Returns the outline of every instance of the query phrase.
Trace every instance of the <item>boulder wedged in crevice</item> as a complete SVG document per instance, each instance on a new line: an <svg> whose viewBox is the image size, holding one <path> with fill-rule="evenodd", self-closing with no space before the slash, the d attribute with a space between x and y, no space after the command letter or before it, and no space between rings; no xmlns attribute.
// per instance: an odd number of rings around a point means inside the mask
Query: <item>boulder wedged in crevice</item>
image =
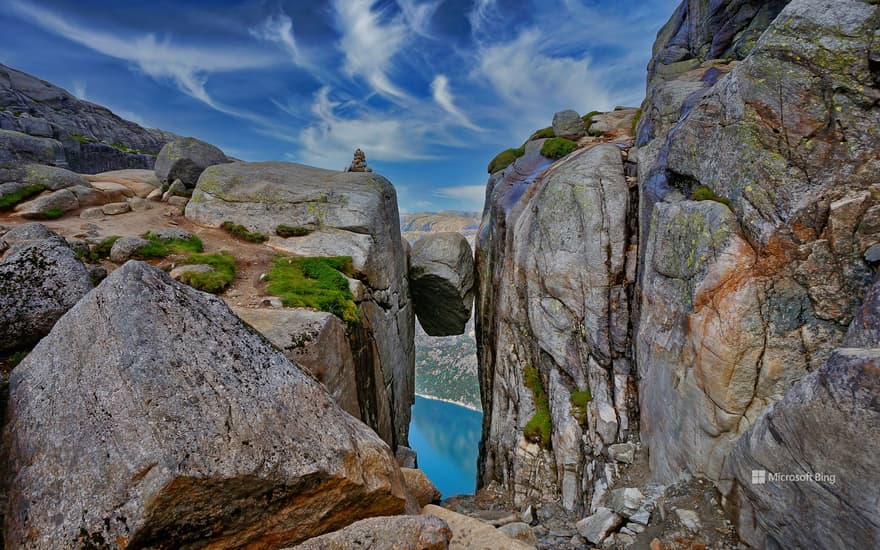
<svg viewBox="0 0 880 550"><path fill-rule="evenodd" d="M409 278L416 315L423 329L429 336L450 336L463 334L467 323L470 319L473 302L474 264L471 248L464 236L453 231L426 235L414 243L410 253Z"/></svg>

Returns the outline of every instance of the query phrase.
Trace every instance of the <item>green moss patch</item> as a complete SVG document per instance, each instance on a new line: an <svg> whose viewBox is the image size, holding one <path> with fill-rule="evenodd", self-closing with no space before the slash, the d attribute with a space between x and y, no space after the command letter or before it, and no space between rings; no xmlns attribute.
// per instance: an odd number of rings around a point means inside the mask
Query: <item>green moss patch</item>
<svg viewBox="0 0 880 550"><path fill-rule="evenodd" d="M585 390L579 390L571 393L570 400L572 414L582 426L586 423L587 413L587 407L592 398L590 389L586 388Z"/></svg>
<svg viewBox="0 0 880 550"><path fill-rule="evenodd" d="M0 211L12 209L16 205L24 200L33 196L45 190L45 186L41 184L32 184L11 192L4 195L0 196Z"/></svg>
<svg viewBox="0 0 880 550"><path fill-rule="evenodd" d="M222 222L221 228L240 240L256 243L262 243L268 240L268 236L264 234L256 232L252 232L242 225L229 221Z"/></svg>
<svg viewBox="0 0 880 550"><path fill-rule="evenodd" d="M554 159L559 159L565 157L576 149L577 149L577 145L574 141L558 137L556 138L551 138L544 142L541 151L541 155L547 158Z"/></svg>
<svg viewBox="0 0 880 550"><path fill-rule="evenodd" d="M537 131L529 138L529 141L537 140L538 139L553 138L555 135L552 126L550 127L544 128Z"/></svg>
<svg viewBox="0 0 880 550"><path fill-rule="evenodd" d="M78 134L71 133L70 136L76 141L83 144L97 143L98 140L91 138Z"/></svg>
<svg viewBox="0 0 880 550"><path fill-rule="evenodd" d="M206 273L186 272L181 275L181 281L197 289L207 292L217 294L223 291L235 280L236 272L236 264L233 256L227 252L210 254L193 253L179 263L188 265L202 264L211 266L214 270Z"/></svg>
<svg viewBox="0 0 880 550"><path fill-rule="evenodd" d="M711 188L705 185L700 185L692 190L690 199L696 201L704 201L708 200L717 202L725 205L732 210L732 203L727 197L718 197Z"/></svg>
<svg viewBox="0 0 880 550"><path fill-rule="evenodd" d="M506 168L518 158L524 155L525 151L524 147L513 149L508 149L496 155L488 165L488 172L491 174Z"/></svg>
<svg viewBox="0 0 880 550"><path fill-rule="evenodd" d="M41 212L42 217L49 220L61 218L64 215L65 211L59 208L52 208L54 209L49 209Z"/></svg>
<svg viewBox="0 0 880 550"><path fill-rule="evenodd" d="M549 449L551 445L551 439L552 423L549 405L549 400L537 368L527 364L523 369L523 383L532 392L536 409L534 416L529 420L524 429L523 434L526 439Z"/></svg>
<svg viewBox="0 0 880 550"><path fill-rule="evenodd" d="M266 290L268 294L279 296L286 307L307 307L332 313L348 323L358 323L357 307L345 276L353 275L352 260L350 256L332 257L287 257L279 256L274 259L272 268L267 277L268 285Z"/></svg>
<svg viewBox="0 0 880 550"><path fill-rule="evenodd" d="M275 231L277 236L284 238L307 236L315 230L311 227L299 226L289 226L284 224L277 226Z"/></svg>
<svg viewBox="0 0 880 550"><path fill-rule="evenodd" d="M142 236L151 243L150 244L139 248L135 251L134 256L140 259L157 259L164 258L172 254L185 254L202 252L203 248L203 242L196 236L186 239L177 238L164 241L150 231Z"/></svg>
<svg viewBox="0 0 880 550"><path fill-rule="evenodd" d="M632 122L631 132L634 137L636 134L638 125L642 116L643 111L640 107L636 112Z"/></svg>

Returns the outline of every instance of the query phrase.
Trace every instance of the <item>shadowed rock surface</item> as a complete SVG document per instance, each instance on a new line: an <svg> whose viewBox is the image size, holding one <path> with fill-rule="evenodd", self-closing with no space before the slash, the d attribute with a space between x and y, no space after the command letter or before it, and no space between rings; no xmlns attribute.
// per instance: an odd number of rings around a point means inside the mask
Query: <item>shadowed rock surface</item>
<svg viewBox="0 0 880 550"><path fill-rule="evenodd" d="M360 322L351 328L352 349L357 368L362 418L393 447L406 445L411 406L414 401L414 318L407 276L407 260L399 228L399 216L395 189L387 179L375 173L337 172L292 163L276 162L249 163L235 162L212 166L203 172L186 210L186 217L199 224L216 228L228 220L269 236L268 245L282 252L303 256L351 256L354 270L362 288L355 296ZM276 229L281 225L311 229L307 235L287 238L276 237Z"/></svg>
<svg viewBox="0 0 880 550"><path fill-rule="evenodd" d="M92 288L89 271L64 240L38 224L27 224L9 232L0 239L0 248L4 245L11 247L0 262L0 351L9 351L30 346L49 333L56 321Z"/></svg>
<svg viewBox="0 0 880 550"><path fill-rule="evenodd" d="M426 235L413 244L410 255L409 276L416 314L423 329L429 336L449 336L462 334L470 317L473 303L474 263L471 248L465 237L458 233L448 232Z"/></svg>
<svg viewBox="0 0 880 550"><path fill-rule="evenodd" d="M360 419L362 414L359 401L355 365L344 323L333 314L300 308L268 309L256 309L236 307L232 310L243 320L256 329L281 350L293 362L305 368L325 386L342 409Z"/></svg>
<svg viewBox="0 0 880 550"><path fill-rule="evenodd" d="M46 548L73 547L105 541L114 547L237 548L271 548L299 542L369 516L403 513L407 491L390 449L368 428L337 407L326 390L236 317L220 299L176 283L159 270L140 262L128 262L73 308L11 374L5 441L9 444L11 483L5 533L8 547Z"/></svg>
<svg viewBox="0 0 880 550"><path fill-rule="evenodd" d="M92 173L125 168L152 168L157 154L165 143L177 137L172 133L154 129L147 129L119 117L106 108L77 98L62 88L10 67L0 64L0 129L33 136L32 141L43 138L47 152L27 161L62 166L81 173ZM3 160L4 150L8 150L0 134L0 165ZM22 151L23 147L13 147L13 150ZM18 137L19 143L26 138Z"/></svg>
<svg viewBox="0 0 880 550"><path fill-rule="evenodd" d="M170 184L176 180L180 180L188 187L194 187L203 171L210 166L227 162L227 157L220 149L210 144L191 137L179 138L164 145L156 158L155 167L155 173L160 182Z"/></svg>
<svg viewBox="0 0 880 550"><path fill-rule="evenodd" d="M375 550L444 550L448 548L452 533L444 520L432 515L422 516L403 516L372 518L359 521L339 531L311 539L295 547L298 550L348 550L352 549Z"/></svg>

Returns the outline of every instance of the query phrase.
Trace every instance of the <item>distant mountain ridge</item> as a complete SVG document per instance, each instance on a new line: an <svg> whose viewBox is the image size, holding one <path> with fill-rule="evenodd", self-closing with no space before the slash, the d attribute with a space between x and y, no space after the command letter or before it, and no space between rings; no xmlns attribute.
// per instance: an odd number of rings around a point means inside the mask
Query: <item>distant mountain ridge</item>
<svg viewBox="0 0 880 550"><path fill-rule="evenodd" d="M473 239L479 227L481 214L479 212L459 211L450 210L439 212L425 212L401 215L401 229L406 239L412 242L428 233L445 232L458 232L465 236L473 247Z"/></svg>
<svg viewBox="0 0 880 550"><path fill-rule="evenodd" d="M157 129L148 129L120 117L105 107L79 99L67 91L51 83L0 63L0 129L14 131L36 137L54 139L63 147L63 158L58 158L56 164L80 173L96 173L104 171L129 168L152 169L157 155L164 144L177 138L177 134Z"/></svg>

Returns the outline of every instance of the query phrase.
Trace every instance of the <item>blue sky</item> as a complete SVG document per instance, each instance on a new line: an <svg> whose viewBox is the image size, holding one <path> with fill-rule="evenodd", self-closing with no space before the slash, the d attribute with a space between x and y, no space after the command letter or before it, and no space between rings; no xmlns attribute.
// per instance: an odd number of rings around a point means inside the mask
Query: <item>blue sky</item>
<svg viewBox="0 0 880 550"><path fill-rule="evenodd" d="M451 209L480 210L488 161L501 149L518 146L535 130L549 125L554 112L570 107L582 113L642 102L646 67L656 33L680 0L416 0L238 1L190 2L166 0L99 1L5 0L0 5L0 62L36 75L138 123L204 139L243 160L287 160L340 170L348 163L356 146L365 150L369 164L396 185L402 212Z"/></svg>

